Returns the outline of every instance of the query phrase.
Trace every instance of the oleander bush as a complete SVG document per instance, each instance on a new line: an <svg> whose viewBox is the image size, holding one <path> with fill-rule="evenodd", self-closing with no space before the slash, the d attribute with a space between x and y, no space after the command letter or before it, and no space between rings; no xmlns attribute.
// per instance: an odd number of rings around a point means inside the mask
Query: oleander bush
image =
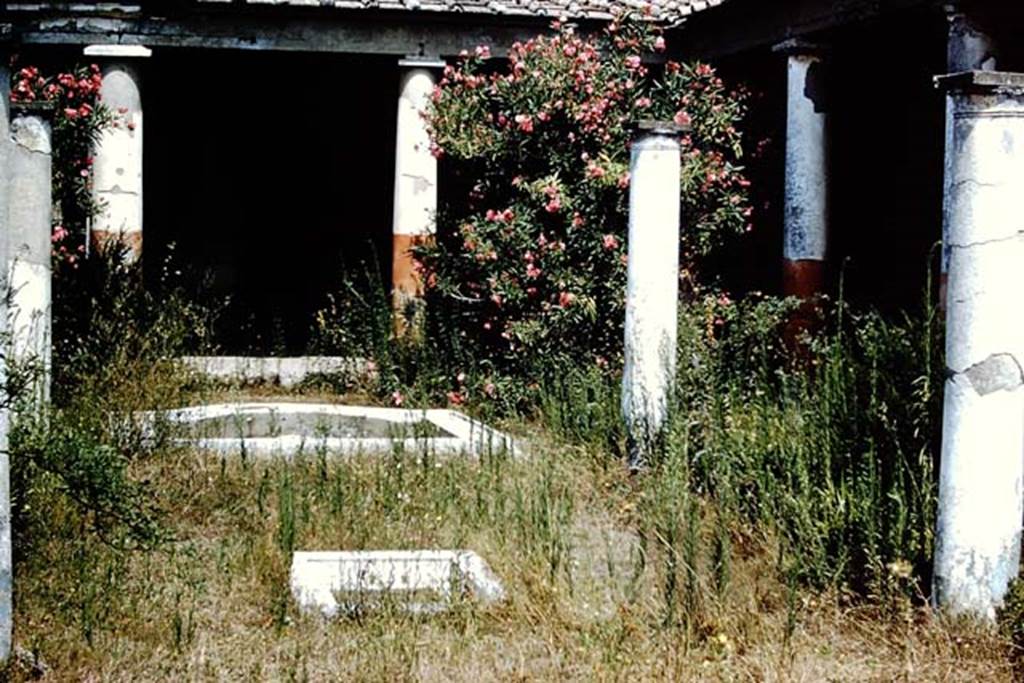
<svg viewBox="0 0 1024 683"><path fill-rule="evenodd" d="M534 377L538 363L560 358L613 368L620 362L626 276L626 235L631 123L645 119L670 120L693 127L681 136L683 164L680 180L685 226L679 241L684 296L705 291L714 283L712 274L699 271L703 260L729 236L746 230L751 212L746 196L747 181L743 174L740 126L745 112L744 95L730 90L709 65L664 61L665 40L650 23L623 15L597 35L581 36L572 26L556 24L556 33L510 46L507 62L499 64L482 45L445 71L426 114L435 154L453 180L439 212L436 243L419 248L417 255L434 310L443 310L454 331L473 345L476 355L492 362L497 373Z"/></svg>

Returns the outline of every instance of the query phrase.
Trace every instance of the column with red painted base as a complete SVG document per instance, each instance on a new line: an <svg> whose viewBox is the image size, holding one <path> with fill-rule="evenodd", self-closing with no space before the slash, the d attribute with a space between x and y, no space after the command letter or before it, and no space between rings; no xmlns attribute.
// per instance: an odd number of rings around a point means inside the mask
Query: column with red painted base
<svg viewBox="0 0 1024 683"><path fill-rule="evenodd" d="M775 50L787 56L787 110L784 215L783 294L804 300L806 305L796 312L791 327L795 335L810 326L814 315L814 300L823 291L828 241L829 197L828 119L823 48L796 40L778 45Z"/></svg>
<svg viewBox="0 0 1024 683"><path fill-rule="evenodd" d="M435 215L437 207L437 161L431 152L430 138L423 115L429 103L436 82L434 70L444 67L443 62L421 58L406 58L399 63L402 69L396 131L392 263L392 289L396 333L400 336L417 327L422 316L423 300L423 285L415 267L412 248L433 238L435 231Z"/></svg>

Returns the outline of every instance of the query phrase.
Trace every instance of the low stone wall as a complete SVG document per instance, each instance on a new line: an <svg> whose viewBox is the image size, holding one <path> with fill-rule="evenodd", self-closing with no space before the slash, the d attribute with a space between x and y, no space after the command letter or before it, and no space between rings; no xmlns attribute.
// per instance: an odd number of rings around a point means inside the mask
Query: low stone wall
<svg viewBox="0 0 1024 683"><path fill-rule="evenodd" d="M297 386L310 377L318 375L338 375L351 379L370 378L376 370L367 359L347 357L316 356L294 357L209 356L194 356L181 358L187 367L216 381L234 384L268 384L289 388Z"/></svg>

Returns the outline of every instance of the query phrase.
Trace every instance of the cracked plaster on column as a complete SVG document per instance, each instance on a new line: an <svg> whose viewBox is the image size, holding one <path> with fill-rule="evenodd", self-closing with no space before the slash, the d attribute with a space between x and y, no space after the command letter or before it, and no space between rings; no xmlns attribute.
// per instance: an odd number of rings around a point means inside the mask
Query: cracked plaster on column
<svg viewBox="0 0 1024 683"><path fill-rule="evenodd" d="M1019 75L970 73L940 81L950 89L952 139L947 149L946 207L949 266L946 351L947 377L945 389L934 592L937 602L947 610L992 619L1019 567L1024 477L1024 319L1019 312L1019 293L1024 287L1024 234L1017 207L1024 192L1024 174L1018 173L1024 154L1018 142L1024 139L1024 87L1008 87L1024 81Z"/></svg>
<svg viewBox="0 0 1024 683"><path fill-rule="evenodd" d="M413 193L418 195L433 190L435 185L430 179L423 176L408 174L403 174L403 177L411 181Z"/></svg>
<svg viewBox="0 0 1024 683"><path fill-rule="evenodd" d="M30 152L47 155L52 154L51 143L50 125L40 117L32 116L17 116L10 124L11 137L16 145Z"/></svg>
<svg viewBox="0 0 1024 683"><path fill-rule="evenodd" d="M947 368L948 380L955 382L962 378L966 380L971 389L980 396L985 396L1000 391L1013 391L1024 385L1024 370L1019 362L1011 353L992 354L983 361L960 371Z"/></svg>
<svg viewBox="0 0 1024 683"><path fill-rule="evenodd" d="M961 12L956 4L951 3L947 8L948 33L947 44L947 73L956 73L974 70L994 71L997 67L996 49L991 37L972 24L967 16ZM953 146L954 137L953 124L955 108L951 96L947 96L946 117L944 175L945 188L943 207L943 245L940 270L944 275L948 270L951 246L949 232L950 219L948 201L952 172L951 165L954 159Z"/></svg>
<svg viewBox="0 0 1024 683"><path fill-rule="evenodd" d="M10 196L8 204L8 281L10 302L6 315L10 331L12 356L20 363L38 363L42 369L32 389L39 402L48 400L49 391L51 304L51 254L52 204L51 127L47 117L49 112L27 107L17 112L10 126L11 140L8 170L10 177Z"/></svg>

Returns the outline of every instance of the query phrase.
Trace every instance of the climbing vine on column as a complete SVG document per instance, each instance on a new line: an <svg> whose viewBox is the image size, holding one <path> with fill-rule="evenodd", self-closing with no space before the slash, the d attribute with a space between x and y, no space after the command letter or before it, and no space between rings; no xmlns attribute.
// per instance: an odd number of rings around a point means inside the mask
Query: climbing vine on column
<svg viewBox="0 0 1024 683"><path fill-rule="evenodd" d="M93 166L92 150L105 130L113 126L123 125L118 116L101 102L102 77L98 66L93 64L46 76L38 66L14 66L10 96L13 103L47 103L53 107L53 195L54 203L53 252L56 267L66 266L75 268L86 251L87 222L102 209L92 194Z"/></svg>

